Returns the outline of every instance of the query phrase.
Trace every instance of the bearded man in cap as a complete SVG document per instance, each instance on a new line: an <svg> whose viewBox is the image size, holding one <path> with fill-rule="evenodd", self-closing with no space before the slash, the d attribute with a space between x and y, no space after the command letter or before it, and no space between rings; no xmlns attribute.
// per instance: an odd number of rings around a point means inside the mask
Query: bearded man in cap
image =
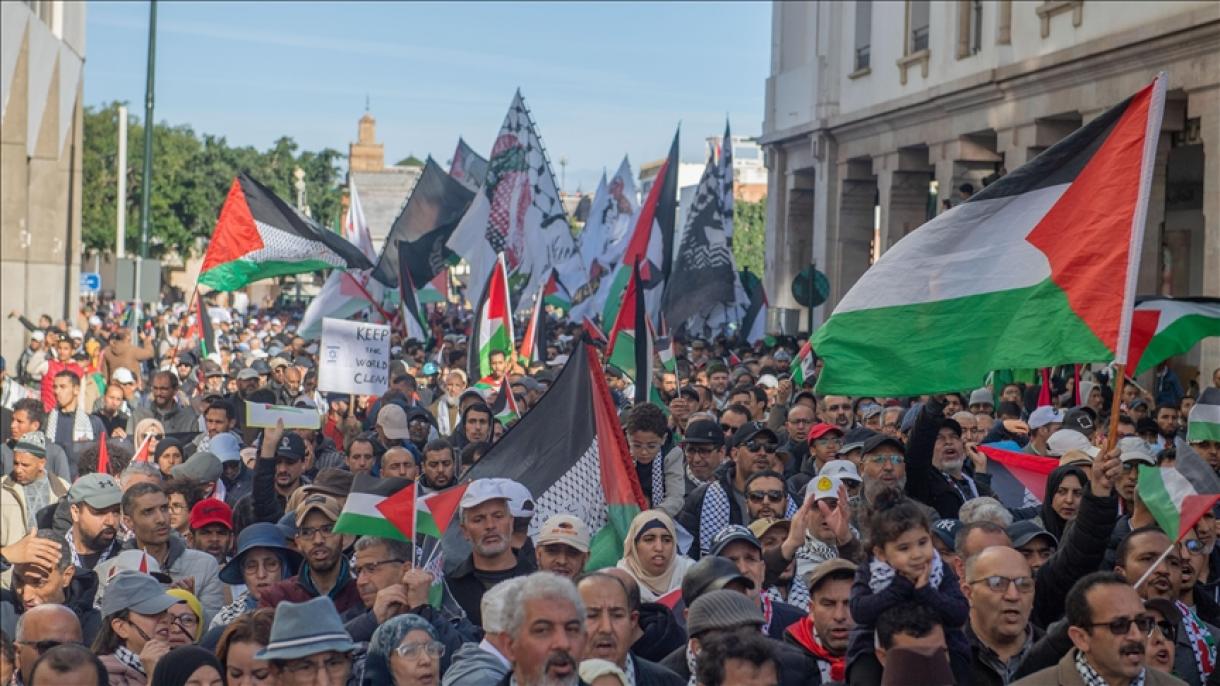
<svg viewBox="0 0 1220 686"><path fill-rule="evenodd" d="M298 574L281 581L264 592L260 600L261 607L275 607L282 601L301 602L322 596L328 597L340 614L364 608L356 578L343 551L350 541L348 536L334 532L333 528L342 508L334 497L314 492L302 499L295 512L296 533L294 542L305 560Z"/></svg>

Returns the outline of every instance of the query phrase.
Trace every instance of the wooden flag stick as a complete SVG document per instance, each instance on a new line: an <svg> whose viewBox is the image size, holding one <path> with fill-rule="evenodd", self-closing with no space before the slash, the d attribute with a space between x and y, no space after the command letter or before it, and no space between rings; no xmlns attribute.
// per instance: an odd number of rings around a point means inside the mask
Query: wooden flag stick
<svg viewBox="0 0 1220 686"><path fill-rule="evenodd" d="M1108 433L1106 445L1104 451L1106 453L1113 449L1117 441L1118 422L1120 413L1122 393L1125 381L1125 363L1119 363L1116 368L1116 380L1113 394ZM1083 400L1087 402L1087 397Z"/></svg>

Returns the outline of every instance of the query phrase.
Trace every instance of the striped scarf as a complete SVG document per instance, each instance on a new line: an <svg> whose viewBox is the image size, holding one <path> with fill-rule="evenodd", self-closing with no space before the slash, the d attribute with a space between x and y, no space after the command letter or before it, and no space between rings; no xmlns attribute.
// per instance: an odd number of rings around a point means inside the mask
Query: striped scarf
<svg viewBox="0 0 1220 686"><path fill-rule="evenodd" d="M74 442L94 441L94 433L92 425L89 419L89 414L85 411L83 402L78 400L76 409L73 415L73 426L72 433ZM53 441L57 431L60 415L58 406L47 414L48 442Z"/></svg>
<svg viewBox="0 0 1220 686"><path fill-rule="evenodd" d="M1179 601L1174 602L1183 617L1183 626L1190 646L1194 655L1201 681L1206 681L1216 668L1217 650L1215 638L1199 619L1195 609Z"/></svg>
<svg viewBox="0 0 1220 686"><path fill-rule="evenodd" d="M660 508L661 504L665 497L665 480L664 457L663 451L659 451L657 455L650 465L652 502L651 504L653 508Z"/></svg>

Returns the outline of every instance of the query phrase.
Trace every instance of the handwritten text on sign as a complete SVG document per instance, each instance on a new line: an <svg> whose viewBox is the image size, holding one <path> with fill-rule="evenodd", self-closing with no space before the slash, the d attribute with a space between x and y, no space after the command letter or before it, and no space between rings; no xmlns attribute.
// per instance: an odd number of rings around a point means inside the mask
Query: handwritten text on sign
<svg viewBox="0 0 1220 686"><path fill-rule="evenodd" d="M318 387L320 391L364 395L381 395L388 389L389 377L390 327L385 325L324 318L319 365L319 378Z"/></svg>

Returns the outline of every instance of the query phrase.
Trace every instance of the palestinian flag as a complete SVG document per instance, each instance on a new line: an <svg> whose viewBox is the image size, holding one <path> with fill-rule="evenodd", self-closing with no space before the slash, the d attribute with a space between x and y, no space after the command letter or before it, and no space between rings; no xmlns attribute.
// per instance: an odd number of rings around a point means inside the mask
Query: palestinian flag
<svg viewBox="0 0 1220 686"><path fill-rule="evenodd" d="M1179 541L1198 521L1203 515L1220 501L1220 478L1186 442L1177 441L1177 457L1173 467L1153 467L1145 465L1140 465L1137 487L1140 497L1159 525L1174 542Z"/></svg>
<svg viewBox="0 0 1220 686"><path fill-rule="evenodd" d="M439 272L421 288L416 293L417 301L422 305L444 302L448 302L450 295L449 267L446 267Z"/></svg>
<svg viewBox="0 0 1220 686"><path fill-rule="evenodd" d="M241 173L233 182L205 253L198 282L219 291L231 291L265 278L331 269L369 269L373 266L356 246L301 214L247 174Z"/></svg>
<svg viewBox="0 0 1220 686"><path fill-rule="evenodd" d="M426 344L430 339L431 330L425 311L417 299L417 293L407 265L408 259L405 254L410 248L409 244L404 241L397 244L398 250L400 254L398 262L399 270L399 279L400 305L408 339L414 338Z"/></svg>
<svg viewBox="0 0 1220 686"><path fill-rule="evenodd" d="M1202 391L1196 403L1188 414L1187 425L1187 440L1192 443L1204 441L1220 442L1220 389L1210 388Z"/></svg>
<svg viewBox="0 0 1220 686"><path fill-rule="evenodd" d="M201 359L206 358L215 348L215 337L208 309L200 294L196 293L196 297L191 306L191 313L194 317L193 322L187 332L187 336L196 338Z"/></svg>
<svg viewBox="0 0 1220 686"><path fill-rule="evenodd" d="M397 478L380 479L365 473L357 473L354 478L351 490L333 530L338 533L373 536L408 541L408 537L395 523L391 516L401 519L401 510L405 498L414 504L414 483L407 479Z"/></svg>
<svg viewBox="0 0 1220 686"><path fill-rule="evenodd" d="M680 136L676 132L666 161L662 163L640 212L629 243L621 261L617 267L606 298L602 316L603 325L617 321L618 310L636 263L640 263L640 273L644 281L649 311L659 311L666 277L669 273L672 260L677 207L678 145Z"/></svg>
<svg viewBox="0 0 1220 686"><path fill-rule="evenodd" d="M518 358L523 367L528 367L534 363L544 363L546 358L547 322L547 315L543 312L544 308L543 296L541 292L536 294L534 298L535 302L518 351Z"/></svg>
<svg viewBox="0 0 1220 686"><path fill-rule="evenodd" d="M1142 300L1136 305L1132 321L1129 350L1127 358L1127 372L1137 375L1152 369L1158 364L1175 355L1186 353L1202 339L1213 336L1220 336L1220 298L1149 298Z"/></svg>
<svg viewBox="0 0 1220 686"><path fill-rule="evenodd" d="M492 477L511 478L525 485L536 498L535 522L539 524L554 514L570 514L582 519L594 533L587 570L612 566L622 557L622 543L632 518L646 505L594 346L582 341L534 411L525 414L467 473L463 481ZM456 537L446 537L446 547L463 545Z"/></svg>
<svg viewBox="0 0 1220 686"><path fill-rule="evenodd" d="M791 364L790 375L794 390L799 389L807 383L813 380L815 376L816 357L812 349L811 342L806 341Z"/></svg>
<svg viewBox="0 0 1220 686"><path fill-rule="evenodd" d="M747 269L738 272L739 279L748 299L741 327L742 336L746 342L753 344L765 337L766 320L768 304L765 289L760 279Z"/></svg>
<svg viewBox="0 0 1220 686"><path fill-rule="evenodd" d="M405 254L412 281L418 285L430 282L441 272L458 261L458 255L446 248L446 244L475 194L449 175L429 155L410 195L392 224L373 275L380 282L388 287L398 286L399 256ZM395 247L405 242L411 246L406 253Z"/></svg>
<svg viewBox="0 0 1220 686"><path fill-rule="evenodd" d="M149 462L152 457L152 452L151 443L152 433L146 435L144 440L135 452L131 462ZM98 471L101 472L100 468Z"/></svg>
<svg viewBox="0 0 1220 686"><path fill-rule="evenodd" d="M511 361L514 343L512 309L509 302L509 286L506 266L502 253L497 258L475 309L475 319L469 346L469 378L483 378L491 373L489 357L492 351L502 351Z"/></svg>
<svg viewBox="0 0 1220 686"><path fill-rule="evenodd" d="M996 498L1008 508L1022 508L1040 504L1045 493L1048 476L1060 464L1057 459L1024 453L1016 442L1004 442L981 445L978 449L989 459L988 471L991 476L992 489Z"/></svg>
<svg viewBox="0 0 1220 686"><path fill-rule="evenodd" d="M649 401L648 388L651 384L653 355L651 329L644 304L644 296L638 261L633 267L631 279L628 283L618 315L609 335L607 362L616 367L633 380L635 388L635 402L640 403Z"/></svg>
<svg viewBox="0 0 1220 686"><path fill-rule="evenodd" d="M496 420L506 427L519 419L522 415L509 383L507 375L503 380L498 390L496 399L490 408Z"/></svg>
<svg viewBox="0 0 1220 686"><path fill-rule="evenodd" d="M559 280L557 271L553 269L549 278L542 289L543 299L543 303L565 312L571 311L572 305L572 298L567 290Z"/></svg>
<svg viewBox="0 0 1220 686"><path fill-rule="evenodd" d="M102 435L97 442L98 446L96 473L101 474L110 474L110 462L107 436Z"/></svg>
<svg viewBox="0 0 1220 686"><path fill-rule="evenodd" d="M1127 362L1134 293L1167 80L1163 73L1150 85L1104 113L1031 161L909 234L885 253L846 294L828 321L814 334L813 347L826 363L817 385L820 392L850 395L910 396L976 387L991 369L1036 368L1081 362Z"/></svg>

